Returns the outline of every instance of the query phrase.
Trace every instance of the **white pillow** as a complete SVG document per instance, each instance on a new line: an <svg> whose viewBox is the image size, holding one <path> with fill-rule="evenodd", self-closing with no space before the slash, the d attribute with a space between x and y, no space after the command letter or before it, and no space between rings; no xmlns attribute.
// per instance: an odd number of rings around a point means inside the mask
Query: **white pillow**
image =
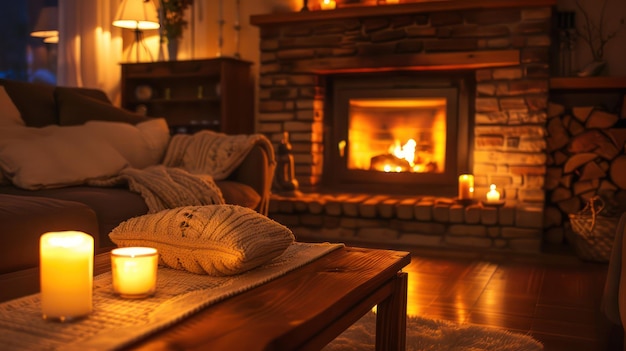
<svg viewBox="0 0 626 351"><path fill-rule="evenodd" d="M128 162L132 167L142 169L149 166L159 164L162 159L170 139L170 134L168 126L164 118L154 118L134 125L122 122L96 121L89 121L84 124L86 132L104 140L121 154Z"/></svg>
<svg viewBox="0 0 626 351"><path fill-rule="evenodd" d="M294 241L294 236L290 229L251 209L234 205L206 205L181 207L132 218L118 225L109 235L110 239L120 247L137 246L155 247L159 252L161 263L175 269L185 270L193 273L220 276L239 274L259 266L281 255Z"/></svg>
<svg viewBox="0 0 626 351"><path fill-rule="evenodd" d="M13 128L0 128L0 153L0 167L7 178L15 185L22 188L32 190L82 184L91 179L97 179L111 177L117 175L128 163L117 150L99 138L89 134L81 126L71 127L50 126L43 128L17 127Z"/></svg>
<svg viewBox="0 0 626 351"><path fill-rule="evenodd" d="M6 91L4 86L0 85L0 126L14 125L18 125L24 126L25 124L23 120L19 111Z"/></svg>

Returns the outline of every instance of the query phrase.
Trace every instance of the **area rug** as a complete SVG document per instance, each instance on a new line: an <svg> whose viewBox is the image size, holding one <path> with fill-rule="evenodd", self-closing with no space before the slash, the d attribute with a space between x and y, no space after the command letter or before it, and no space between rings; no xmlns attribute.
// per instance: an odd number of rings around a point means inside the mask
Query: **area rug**
<svg viewBox="0 0 626 351"><path fill-rule="evenodd" d="M494 328L485 327L469 324L459 324L442 320L436 320L419 317L408 317L407 322L406 351L539 351L543 350L543 345L538 341L527 335ZM370 312L324 348L323 351L350 351L375 350L375 336L376 316L374 312Z"/></svg>

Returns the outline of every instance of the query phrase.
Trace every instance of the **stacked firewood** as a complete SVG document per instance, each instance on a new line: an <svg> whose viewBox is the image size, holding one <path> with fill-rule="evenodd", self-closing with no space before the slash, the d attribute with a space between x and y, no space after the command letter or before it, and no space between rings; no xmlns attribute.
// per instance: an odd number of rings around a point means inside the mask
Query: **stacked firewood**
<svg viewBox="0 0 626 351"><path fill-rule="evenodd" d="M607 210L615 214L626 211L626 97L617 111L610 111L601 106L567 107L552 102L549 107L549 117L547 125L547 143L548 163L545 185L547 193L545 217L546 237L549 242L556 243L563 240L563 232L568 226L568 214L578 213L593 196L599 195L606 201Z"/></svg>

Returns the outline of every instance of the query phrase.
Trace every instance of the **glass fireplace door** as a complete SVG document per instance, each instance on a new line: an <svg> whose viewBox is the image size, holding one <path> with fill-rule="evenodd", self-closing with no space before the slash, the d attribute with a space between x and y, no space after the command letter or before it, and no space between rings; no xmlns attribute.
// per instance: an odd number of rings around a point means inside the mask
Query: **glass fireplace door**
<svg viewBox="0 0 626 351"><path fill-rule="evenodd" d="M460 144L465 144L467 127L460 122L459 105L459 88L455 86L419 87L398 87L386 82L378 85L361 85L350 81L346 84L338 84L334 86L331 111L327 117L331 118L332 136L325 145L327 151L324 163L324 183L331 188L359 191L391 191L394 187L398 192L431 190L435 184L438 188L438 193L443 193L442 187L454 188L460 162L467 160L467 147Z"/></svg>
<svg viewBox="0 0 626 351"><path fill-rule="evenodd" d="M348 121L348 137L345 144L350 151L347 155L347 168L383 172L390 172L441 173L445 171L446 146L446 129L447 99L440 97L417 97L415 98L355 98L349 100Z"/></svg>

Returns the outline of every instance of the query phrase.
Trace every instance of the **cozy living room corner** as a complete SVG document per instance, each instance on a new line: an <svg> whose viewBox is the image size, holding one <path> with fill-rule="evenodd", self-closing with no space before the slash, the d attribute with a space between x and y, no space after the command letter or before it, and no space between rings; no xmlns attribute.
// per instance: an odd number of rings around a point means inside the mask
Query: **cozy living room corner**
<svg viewBox="0 0 626 351"><path fill-rule="evenodd" d="M621 0L269 0L30 0L6 3L0 17L5 34L0 49L0 343L5 350L49 349L374 350L625 351L626 277L622 253L626 248L626 49L626 4Z"/></svg>

